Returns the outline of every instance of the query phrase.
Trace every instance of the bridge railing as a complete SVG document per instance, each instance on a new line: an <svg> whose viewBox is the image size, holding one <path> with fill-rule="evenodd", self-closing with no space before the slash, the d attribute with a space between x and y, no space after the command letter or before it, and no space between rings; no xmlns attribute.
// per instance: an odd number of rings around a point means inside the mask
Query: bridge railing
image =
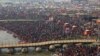
<svg viewBox="0 0 100 56"><path fill-rule="evenodd" d="M17 47L28 47L41 46L49 45L56 44L64 44L77 43L97 43L97 40L93 39L89 40L83 39L85 40L65 40L53 41L49 41L36 43L30 43L18 44L19 43L14 44L10 43L12 44L6 44L0 45L0 48L4 48ZM99 43L98 45L100 45Z"/></svg>

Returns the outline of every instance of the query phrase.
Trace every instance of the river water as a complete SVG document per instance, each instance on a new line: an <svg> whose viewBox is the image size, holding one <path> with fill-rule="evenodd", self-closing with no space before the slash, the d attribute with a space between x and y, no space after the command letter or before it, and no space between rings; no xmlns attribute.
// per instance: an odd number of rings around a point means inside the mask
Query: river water
<svg viewBox="0 0 100 56"><path fill-rule="evenodd" d="M18 38L13 37L13 33L8 33L7 31L1 30L0 31L0 45L6 45L7 43L7 45L11 44L9 45L14 44L12 45L16 44L15 45L20 41ZM41 56L41 55L44 56L51 56L46 54L40 53L34 53L35 49L34 47L29 47L28 49L31 54L18 54L12 55L6 54L8 55L4 54L7 53L9 50L6 48L1 49L3 54L0 54L0 56ZM21 50L21 48L16 48L15 47L16 51ZM47 53L49 54L48 51Z"/></svg>
<svg viewBox="0 0 100 56"><path fill-rule="evenodd" d="M0 30L0 44L15 44L19 42L19 39L13 37L13 34L11 34L6 31Z"/></svg>

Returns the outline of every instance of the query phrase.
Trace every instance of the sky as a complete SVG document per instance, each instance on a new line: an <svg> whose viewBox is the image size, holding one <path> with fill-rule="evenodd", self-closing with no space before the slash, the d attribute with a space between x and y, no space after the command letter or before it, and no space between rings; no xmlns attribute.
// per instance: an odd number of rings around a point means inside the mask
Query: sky
<svg viewBox="0 0 100 56"><path fill-rule="evenodd" d="M13 1L14 3L15 1L25 1L25 0L0 0L1 2ZM70 1L70 0L54 0L54 1L60 2L60 1ZM29 1L29 0L26 0L26 1ZM49 0L46 0L49 1ZM31 1L31 0L30 0ZM51 1L51 0L50 0Z"/></svg>
<svg viewBox="0 0 100 56"><path fill-rule="evenodd" d="M54 0L57 1L72 1L70 0Z"/></svg>

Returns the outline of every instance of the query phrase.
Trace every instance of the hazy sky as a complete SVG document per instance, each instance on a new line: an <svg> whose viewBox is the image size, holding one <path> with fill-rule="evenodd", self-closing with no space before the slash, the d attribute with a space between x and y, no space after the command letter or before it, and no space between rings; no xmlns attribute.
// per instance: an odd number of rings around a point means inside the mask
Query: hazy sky
<svg viewBox="0 0 100 56"><path fill-rule="evenodd" d="M54 0L57 1L72 1L70 0Z"/></svg>
<svg viewBox="0 0 100 56"><path fill-rule="evenodd" d="M25 1L25 0L0 0L1 2L5 2L5 1ZM60 2L60 1L70 1L70 0L54 0L54 1L59 1ZM28 0L28 1L30 1ZM49 1L49 0L48 1ZM51 0L50 0L51 1Z"/></svg>

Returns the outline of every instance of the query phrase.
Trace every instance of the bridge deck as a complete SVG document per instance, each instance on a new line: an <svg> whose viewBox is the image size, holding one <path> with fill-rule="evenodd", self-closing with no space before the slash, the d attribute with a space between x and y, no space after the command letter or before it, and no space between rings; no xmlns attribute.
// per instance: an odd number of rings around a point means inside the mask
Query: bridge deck
<svg viewBox="0 0 100 56"><path fill-rule="evenodd" d="M83 39L85 40L65 40L53 41L49 41L36 43L32 43L20 44L13 44L3 45L5 44L1 45L0 44L0 48L6 48L15 47L13 48L18 47L25 47L38 46L48 45L53 44L57 44L70 43L96 43L98 41L94 40L87 40Z"/></svg>

